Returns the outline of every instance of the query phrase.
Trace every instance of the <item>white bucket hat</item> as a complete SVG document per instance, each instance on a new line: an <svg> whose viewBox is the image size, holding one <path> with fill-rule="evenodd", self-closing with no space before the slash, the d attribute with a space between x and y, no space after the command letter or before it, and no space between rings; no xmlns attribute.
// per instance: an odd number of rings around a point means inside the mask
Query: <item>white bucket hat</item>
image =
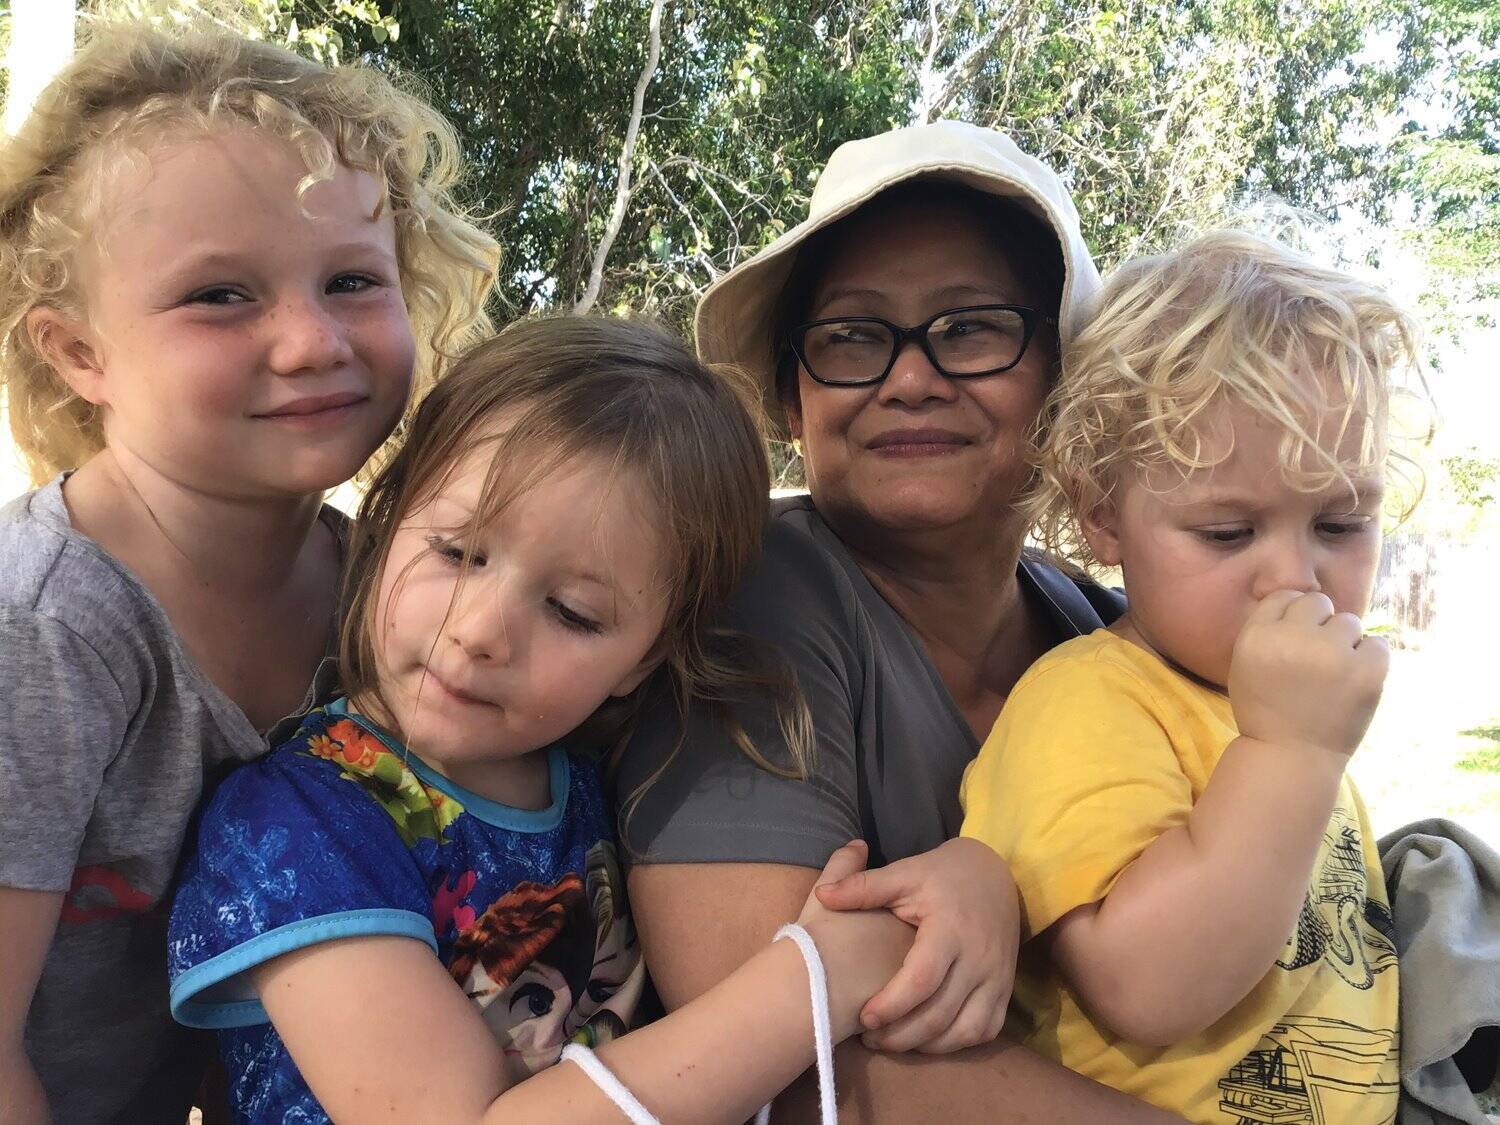
<svg viewBox="0 0 1500 1125"><path fill-rule="evenodd" d="M852 213L882 191L908 179L923 178L955 182L989 194L1015 199L1050 225L1061 247L1065 269L1058 328L1064 342L1071 337L1083 309L1101 283L1082 234L1076 209L1061 179L1049 167L1023 152L1002 132L962 122L949 120L897 130L843 144L833 153L814 190L807 219L716 281L701 298L696 311L695 334L698 353L705 362L735 364L759 379L773 424L780 428L782 419L775 392L776 343L773 338L777 305L794 263L797 249L815 232Z"/></svg>

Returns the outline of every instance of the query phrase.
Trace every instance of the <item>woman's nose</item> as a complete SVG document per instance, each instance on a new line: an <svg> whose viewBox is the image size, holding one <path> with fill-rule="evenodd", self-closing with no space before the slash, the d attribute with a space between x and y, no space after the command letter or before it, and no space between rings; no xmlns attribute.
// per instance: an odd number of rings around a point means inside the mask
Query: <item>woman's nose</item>
<svg viewBox="0 0 1500 1125"><path fill-rule="evenodd" d="M879 388L879 398L882 402L913 406L932 400L951 401L957 394L955 383L937 369L918 341L906 340L900 348L891 369Z"/></svg>

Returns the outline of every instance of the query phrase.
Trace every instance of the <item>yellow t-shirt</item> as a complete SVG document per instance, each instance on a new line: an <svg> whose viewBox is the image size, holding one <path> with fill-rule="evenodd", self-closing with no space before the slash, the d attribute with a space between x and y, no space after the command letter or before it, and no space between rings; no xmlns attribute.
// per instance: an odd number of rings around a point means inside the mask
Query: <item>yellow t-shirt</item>
<svg viewBox="0 0 1500 1125"><path fill-rule="evenodd" d="M1036 941L1023 948L1009 1030L1030 1047L1087 1076L1197 1122L1359 1123L1394 1122L1398 1096L1397 969L1390 914L1377 853L1363 806L1346 776L1341 786L1298 923L1277 962L1244 1000L1206 1031L1168 1049L1124 1042L1091 1023ZM1053 649L1022 677L963 782L964 835L985 841L1010 863L1022 897L1023 940L1037 936L1072 909L1102 899L1126 867L1165 830L1184 824L1225 748L1237 734L1228 698L1177 674L1152 654L1103 629Z"/></svg>

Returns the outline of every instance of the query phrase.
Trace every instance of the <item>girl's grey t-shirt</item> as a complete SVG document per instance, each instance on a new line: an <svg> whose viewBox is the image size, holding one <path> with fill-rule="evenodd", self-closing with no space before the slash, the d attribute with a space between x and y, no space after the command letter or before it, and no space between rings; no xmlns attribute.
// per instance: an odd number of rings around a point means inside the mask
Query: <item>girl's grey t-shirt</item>
<svg viewBox="0 0 1500 1125"><path fill-rule="evenodd" d="M783 778L759 767L737 748L708 706L690 707L685 732L675 704L659 683L643 709L643 717L622 758L618 782L622 840L635 863L766 862L820 868L835 849L857 836L870 843L872 867L931 849L959 833L959 783L979 744L913 631L875 589L806 496L777 503L766 532L762 560L732 600L724 624L764 642L787 663L809 706L816 737L812 777L806 781ZM1074 580L1029 554L1017 570L1023 595L1044 608L1057 644L1107 624L1125 608L1120 593ZM773 762L790 767L791 758L765 697L750 696L731 705L758 750Z"/></svg>
<svg viewBox="0 0 1500 1125"><path fill-rule="evenodd" d="M245 716L194 664L155 598L131 573L70 523L59 479L0 508L0 824L0 886L64 894L62 913L28 1013L24 1041L57 1122L183 1122L213 1045L210 1037L174 1024L167 1006L166 935L170 888L190 822L206 785L227 768L265 753L266 741ZM342 539L344 518L325 508L325 522Z"/></svg>

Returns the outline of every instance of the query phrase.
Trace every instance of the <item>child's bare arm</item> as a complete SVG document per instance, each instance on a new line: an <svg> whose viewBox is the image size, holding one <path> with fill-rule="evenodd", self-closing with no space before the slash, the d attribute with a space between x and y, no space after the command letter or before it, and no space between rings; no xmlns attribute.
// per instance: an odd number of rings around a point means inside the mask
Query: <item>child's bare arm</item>
<svg viewBox="0 0 1500 1125"><path fill-rule="evenodd" d="M0 959L0 1092L0 1125L46 1125L51 1119L44 1092L26 1053L23 1039L28 1010L59 918L63 894L0 887L0 948L6 951Z"/></svg>
<svg viewBox="0 0 1500 1125"><path fill-rule="evenodd" d="M616 1108L575 1065L557 1065L507 1090L499 1046L470 1002L425 945L406 937L347 938L284 955L254 971L255 984L268 1014L315 1095L334 1120L504 1121L542 1119L619 1120ZM784 940L762 949L736 973L670 1016L600 1048L599 1055L632 1092L662 1120L742 1121L813 1062L813 1034L806 973L795 945ZM912 930L885 912L839 914L810 899L801 919L816 939L828 968L833 1031L837 1039L857 1030L859 1007L895 973L910 944ZM862 852L848 848L836 853L823 877L840 877L862 863ZM401 1043L402 1067L382 1066L378 1060L391 1043Z"/></svg>
<svg viewBox="0 0 1500 1125"><path fill-rule="evenodd" d="M1241 735L1228 747L1186 824L1163 834L1124 872L1103 900L1072 911L1052 927L1053 958L1095 1020L1125 1039L1164 1046L1205 1029L1241 1000L1271 966L1295 924L1347 759L1357 746L1377 704L1389 657L1382 642L1362 639L1359 619L1337 614L1323 595L1283 592L1263 600L1237 641L1229 689Z"/></svg>

